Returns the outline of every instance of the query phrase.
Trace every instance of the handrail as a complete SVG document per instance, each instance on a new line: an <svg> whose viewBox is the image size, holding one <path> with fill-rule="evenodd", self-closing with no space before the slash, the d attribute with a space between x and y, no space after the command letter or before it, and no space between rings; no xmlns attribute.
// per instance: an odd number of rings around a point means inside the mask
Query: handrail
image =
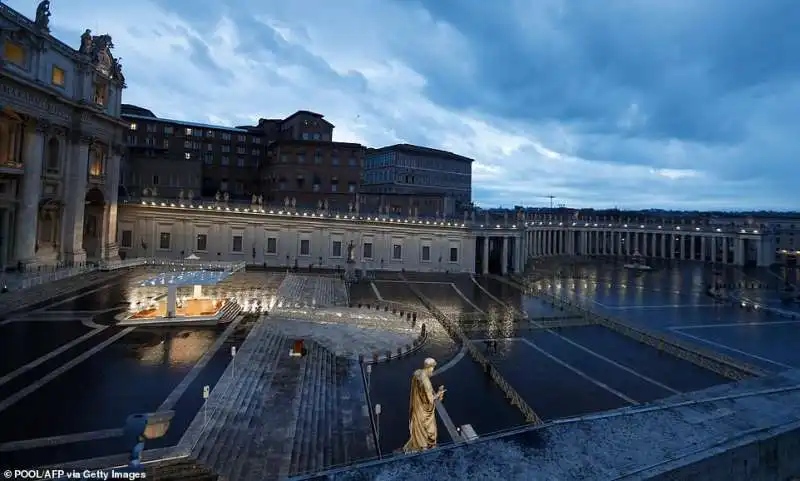
<svg viewBox="0 0 800 481"><path fill-rule="evenodd" d="M502 376L494 365L478 350L457 324L446 316L410 282L400 273L401 280L406 281L408 286L421 302L442 325L457 342L466 347L471 357L482 366L484 372L488 372L493 381L503 390L510 402L521 411L527 423L536 425L544 423L538 415L506 380Z"/></svg>

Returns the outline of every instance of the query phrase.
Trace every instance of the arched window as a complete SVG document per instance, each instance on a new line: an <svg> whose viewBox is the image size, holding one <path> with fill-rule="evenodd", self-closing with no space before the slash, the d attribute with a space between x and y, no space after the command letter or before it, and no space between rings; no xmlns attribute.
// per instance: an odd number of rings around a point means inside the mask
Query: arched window
<svg viewBox="0 0 800 481"><path fill-rule="evenodd" d="M58 172L60 169L60 144L57 138L51 137L47 143L46 162L46 171L49 173Z"/></svg>

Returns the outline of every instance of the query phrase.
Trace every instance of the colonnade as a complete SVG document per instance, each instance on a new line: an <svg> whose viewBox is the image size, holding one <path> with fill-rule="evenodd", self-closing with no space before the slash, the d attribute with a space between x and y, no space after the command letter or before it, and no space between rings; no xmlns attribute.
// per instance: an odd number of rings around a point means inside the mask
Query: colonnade
<svg viewBox="0 0 800 481"><path fill-rule="evenodd" d="M499 274L506 275L511 268L516 272L521 272L524 268L524 260L526 257L521 236L517 233L500 233L496 235L477 235L481 244L481 270L484 275L490 273L490 250L499 250L500 269Z"/></svg>
<svg viewBox="0 0 800 481"><path fill-rule="evenodd" d="M630 228L616 229L560 227L528 227L522 234L521 244L526 258L562 255L575 256L630 256L637 254L646 258L685 260L694 260L706 262L737 265L752 263L761 266L771 265L774 261L774 240L769 236L760 234L756 231L750 232L688 232Z"/></svg>

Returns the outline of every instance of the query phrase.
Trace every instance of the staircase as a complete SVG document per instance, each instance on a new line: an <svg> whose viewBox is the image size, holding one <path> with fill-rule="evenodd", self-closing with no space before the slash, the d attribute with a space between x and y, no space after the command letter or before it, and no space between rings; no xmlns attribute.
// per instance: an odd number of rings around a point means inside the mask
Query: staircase
<svg viewBox="0 0 800 481"><path fill-rule="evenodd" d="M285 355L286 338L272 331L268 323L262 320L247 339L234 360L223 375L224 382L218 382L208 401L208 414L207 423L203 427L204 417L201 411L189 429L193 429L198 422L203 430L192 450L192 457L232 480L228 473L238 468L237 457L251 440L256 426L252 422L254 414L267 397L278 360Z"/></svg>
<svg viewBox="0 0 800 481"><path fill-rule="evenodd" d="M220 323L228 323L233 321L243 310L241 306L236 302L232 300L228 299L223 307L221 311L221 316L218 321Z"/></svg>
<svg viewBox="0 0 800 481"><path fill-rule="evenodd" d="M358 367L353 361L337 357L330 351L315 343L310 343L308 361L306 365L305 380L301 394L300 410L287 475L292 476L316 472L337 465L347 464L374 456L374 445L370 446L371 427L368 416L361 416L365 403L363 396L363 386L352 367ZM348 382L351 376L356 382Z"/></svg>
<svg viewBox="0 0 800 481"><path fill-rule="evenodd" d="M166 461L162 461L154 463L149 463L145 465L145 479L153 481L217 481L219 476L197 461L191 458L185 457Z"/></svg>

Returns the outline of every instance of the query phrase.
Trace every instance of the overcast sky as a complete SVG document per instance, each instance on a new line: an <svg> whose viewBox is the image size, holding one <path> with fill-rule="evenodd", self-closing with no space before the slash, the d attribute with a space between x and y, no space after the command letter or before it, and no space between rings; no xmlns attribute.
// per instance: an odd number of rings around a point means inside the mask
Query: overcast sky
<svg viewBox="0 0 800 481"><path fill-rule="evenodd" d="M474 198L480 206L549 205L548 195L571 207L731 209L746 208L797 209L800 205L798 142L800 133L800 5L798 0L243 0L53 0L51 23L54 34L77 49L82 30L111 34L129 83L122 101L147 107L163 117L226 125L256 122L259 117L282 117L302 108L319 112L335 125L335 140L357 142L376 147L403 141L442 149L473 157ZM37 0L6 0L13 8L33 17Z"/></svg>

